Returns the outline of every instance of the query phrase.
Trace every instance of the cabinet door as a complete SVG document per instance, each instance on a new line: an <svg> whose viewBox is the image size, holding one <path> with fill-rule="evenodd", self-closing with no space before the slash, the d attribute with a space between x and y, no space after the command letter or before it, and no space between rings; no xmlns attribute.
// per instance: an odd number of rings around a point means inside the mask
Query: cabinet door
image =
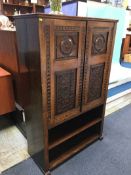
<svg viewBox="0 0 131 175"><path fill-rule="evenodd" d="M115 23L113 22L93 21L88 21L87 27L86 48L86 52L84 68L84 73L83 94L83 99L82 97L83 103L83 111L85 111L92 108L104 103L106 98L109 78L111 60L112 56L112 49L114 41L115 35L114 37Z"/></svg>
<svg viewBox="0 0 131 175"><path fill-rule="evenodd" d="M64 121L80 113L81 96L82 90L83 66L84 56L85 38L86 22L67 20L59 20L61 19L51 20L44 20L44 39L45 43L44 48L44 57L41 59L45 59L46 67L47 101L47 109L48 117L49 121L52 126L56 124Z"/></svg>

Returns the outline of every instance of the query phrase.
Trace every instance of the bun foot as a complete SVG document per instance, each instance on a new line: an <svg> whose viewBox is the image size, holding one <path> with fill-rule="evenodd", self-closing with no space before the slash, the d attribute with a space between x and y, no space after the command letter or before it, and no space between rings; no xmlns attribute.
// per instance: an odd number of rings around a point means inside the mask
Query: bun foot
<svg viewBox="0 0 131 175"><path fill-rule="evenodd" d="M100 136L99 139L101 142L103 140L103 136Z"/></svg>
<svg viewBox="0 0 131 175"><path fill-rule="evenodd" d="M51 175L51 172L49 171L44 174L46 175Z"/></svg>

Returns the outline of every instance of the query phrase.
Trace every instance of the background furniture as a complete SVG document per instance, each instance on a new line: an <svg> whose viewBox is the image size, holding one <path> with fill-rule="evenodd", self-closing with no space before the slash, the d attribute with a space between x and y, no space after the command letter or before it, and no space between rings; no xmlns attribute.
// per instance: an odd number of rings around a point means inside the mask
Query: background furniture
<svg viewBox="0 0 131 175"><path fill-rule="evenodd" d="M44 12L44 7L48 1L46 0L38 0L38 3L36 4L31 4L31 1L29 0L27 4L26 1L24 0L10 0L6 1L2 0L0 2L0 8L4 15L7 15L5 16L9 17L9 19L13 21L13 16L16 12L22 14L31 13Z"/></svg>
<svg viewBox="0 0 131 175"><path fill-rule="evenodd" d="M20 65L18 53L17 43L16 38L16 32L14 31L4 31L0 30L0 38L2 42L0 42L0 66L11 73L12 75L13 86L14 92L15 102L23 108L29 103L28 98L28 93L29 89L28 82L28 74L25 68L21 66ZM24 119L22 114L21 111L16 110L12 115L13 118L15 119L16 123L19 127L23 133L25 135L26 135L25 124L25 119Z"/></svg>
<svg viewBox="0 0 131 175"><path fill-rule="evenodd" d="M13 91L12 81L11 74L0 67L0 115L6 114L15 110L14 92Z"/></svg>
<svg viewBox="0 0 131 175"><path fill-rule="evenodd" d="M19 59L17 45L16 36L16 32L14 31L2 31L1 29L0 34L0 38L2 42L0 42L0 66L6 70L10 72L11 72L13 81L15 96L15 101L24 108L25 104L26 106L28 102L27 96L28 90L29 89L27 85L28 80L28 76L26 76L26 72L27 73L25 68L19 65L20 64Z"/></svg>
<svg viewBox="0 0 131 175"><path fill-rule="evenodd" d="M27 70L29 78L29 94L28 92L29 104L25 108L26 121L27 127L27 136L29 152L36 162L46 174L49 174L48 170L52 169L71 156L79 151L92 142L102 137L103 123L104 115L111 61L115 36L116 24L116 20L106 20L77 17L73 17L52 15L33 14L16 17L15 18L20 67L22 66Z"/></svg>
<svg viewBox="0 0 131 175"><path fill-rule="evenodd" d="M131 34L127 34L125 38L123 39L122 50L121 59L126 62L131 62Z"/></svg>

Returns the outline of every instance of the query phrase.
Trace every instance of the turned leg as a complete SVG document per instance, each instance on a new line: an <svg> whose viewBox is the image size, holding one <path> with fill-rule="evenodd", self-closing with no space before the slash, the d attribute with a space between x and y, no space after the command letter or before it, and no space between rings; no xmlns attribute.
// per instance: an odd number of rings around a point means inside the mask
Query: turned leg
<svg viewBox="0 0 131 175"><path fill-rule="evenodd" d="M46 174L44 175L51 175L51 172L49 171L44 173Z"/></svg>

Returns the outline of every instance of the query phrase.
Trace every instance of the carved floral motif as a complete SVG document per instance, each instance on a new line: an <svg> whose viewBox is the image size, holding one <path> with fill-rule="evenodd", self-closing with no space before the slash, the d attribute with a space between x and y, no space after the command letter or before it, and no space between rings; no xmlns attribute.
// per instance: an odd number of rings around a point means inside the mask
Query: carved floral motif
<svg viewBox="0 0 131 175"><path fill-rule="evenodd" d="M95 33L93 34L92 45L92 54L101 54L106 53L107 48L108 36L108 32L103 32L105 33Z"/></svg>
<svg viewBox="0 0 131 175"><path fill-rule="evenodd" d="M66 55L70 55L72 51L73 47L73 42L72 38L64 38L66 39L62 40L60 45L61 51L63 54L64 55L65 54Z"/></svg>
<svg viewBox="0 0 131 175"><path fill-rule="evenodd" d="M90 68L90 78L89 85L88 98L88 102L95 100L101 97L102 89L103 79L104 73L104 69L105 65L104 63L102 64L92 65Z"/></svg>
<svg viewBox="0 0 131 175"><path fill-rule="evenodd" d="M69 31L71 32L67 31L69 32L56 32L55 37L55 45L57 46L55 50L56 60L70 59L75 58L73 59L77 59L78 55L78 49L79 37L79 33L77 32L73 32Z"/></svg>
<svg viewBox="0 0 131 175"><path fill-rule="evenodd" d="M76 69L72 69L74 70L68 70L64 71L56 72L55 77L56 81L55 79L56 98L54 99L56 99L55 106L55 111L56 115L57 115L72 109L75 107L76 90Z"/></svg>

